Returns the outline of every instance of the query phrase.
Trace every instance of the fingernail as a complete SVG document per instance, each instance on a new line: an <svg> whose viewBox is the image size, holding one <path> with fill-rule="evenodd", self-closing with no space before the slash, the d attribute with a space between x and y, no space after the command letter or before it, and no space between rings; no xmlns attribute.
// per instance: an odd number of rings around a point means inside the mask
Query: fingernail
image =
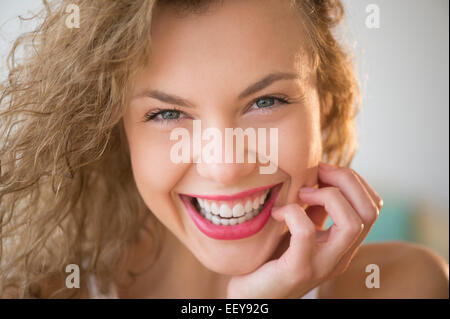
<svg viewBox="0 0 450 319"><path fill-rule="evenodd" d="M320 167L327 170L336 169L337 167L326 163L324 162L320 162Z"/></svg>
<svg viewBox="0 0 450 319"><path fill-rule="evenodd" d="M303 187L301 188L300 189L300 193L310 193L315 191L316 189L312 187Z"/></svg>
<svg viewBox="0 0 450 319"><path fill-rule="evenodd" d="M274 213L278 211L279 209L280 211L281 206L276 206L272 207L272 208L271 212Z"/></svg>

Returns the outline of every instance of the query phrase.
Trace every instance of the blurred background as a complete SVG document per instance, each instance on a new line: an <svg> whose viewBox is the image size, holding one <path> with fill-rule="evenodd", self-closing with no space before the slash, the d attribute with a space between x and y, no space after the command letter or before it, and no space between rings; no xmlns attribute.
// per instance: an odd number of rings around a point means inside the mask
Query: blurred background
<svg viewBox="0 0 450 319"><path fill-rule="evenodd" d="M363 106L357 120L359 147L351 167L368 181L384 200L384 208L365 242L401 240L423 244L449 261L449 2L445 0L343 0L346 11L346 20L336 34L353 52L362 92ZM39 0L20 0L10 1L0 0L0 75L2 79L6 76L5 59L14 39L21 33L31 29L37 24L32 21L19 22L18 15L27 16L42 4Z"/></svg>
<svg viewBox="0 0 450 319"><path fill-rule="evenodd" d="M384 200L384 208L365 242L396 240L402 240L420 243L432 249L448 261L449 253L449 2L445 0L371 0L343 0L346 11L346 25L339 30L339 35L353 48L362 91L363 105L357 121L359 140L359 148L351 166L374 187ZM378 10L379 21L374 17Z"/></svg>

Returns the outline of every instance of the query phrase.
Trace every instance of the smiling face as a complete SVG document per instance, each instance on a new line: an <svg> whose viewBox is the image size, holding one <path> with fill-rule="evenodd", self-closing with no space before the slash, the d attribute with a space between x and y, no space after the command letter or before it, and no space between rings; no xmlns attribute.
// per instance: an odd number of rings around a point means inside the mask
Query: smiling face
<svg viewBox="0 0 450 319"><path fill-rule="evenodd" d="M264 209L273 197L275 207L289 203L300 203L297 194L301 186L318 184L316 168L322 156L320 129L320 107L314 74L304 48L306 44L298 16L286 1L250 1L227 1L207 14L177 17L170 7L156 7L152 23L152 56L148 66L140 72L134 83L131 101L124 116L124 126L129 146L133 173L140 194L149 208L164 225L209 269L224 274L242 274L254 270L271 256L285 231L284 226L270 217ZM212 126L224 133L226 128L278 128L278 170L272 174L260 174L261 163L175 163L171 160L170 151L175 142L170 140L170 132L176 128L186 128L193 135L193 120L201 120L202 130ZM282 184L277 197L271 185ZM204 212L211 221L197 213ZM228 224L218 228L214 223Z"/></svg>

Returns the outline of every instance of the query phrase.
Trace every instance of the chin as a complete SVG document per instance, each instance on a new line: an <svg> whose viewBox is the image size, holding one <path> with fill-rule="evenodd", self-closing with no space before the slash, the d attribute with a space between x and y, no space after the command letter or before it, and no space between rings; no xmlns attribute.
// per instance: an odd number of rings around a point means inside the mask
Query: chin
<svg viewBox="0 0 450 319"><path fill-rule="evenodd" d="M218 261L210 258L207 260L200 260L205 267L214 272L224 275L236 276L237 275L244 275L252 272L259 268L269 257L262 256L258 256L258 258L252 258L251 260L247 260L243 262L236 261L236 258L240 258L236 255L231 259L224 258ZM242 258L248 258L248 256L244 256L242 253Z"/></svg>
<svg viewBox="0 0 450 319"><path fill-rule="evenodd" d="M207 244L208 250L201 253L197 250L197 259L207 268L217 273L225 275L244 275L254 271L271 259L283 235L283 225L271 219L268 223L266 228L253 238L248 238L243 241L232 241L222 242L216 245Z"/></svg>

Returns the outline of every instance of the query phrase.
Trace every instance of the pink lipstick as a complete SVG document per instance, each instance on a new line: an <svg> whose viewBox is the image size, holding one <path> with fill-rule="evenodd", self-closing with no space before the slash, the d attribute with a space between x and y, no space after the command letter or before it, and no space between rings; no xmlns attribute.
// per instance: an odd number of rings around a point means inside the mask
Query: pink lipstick
<svg viewBox="0 0 450 319"><path fill-rule="evenodd" d="M253 235L260 231L269 220L271 211L274 204L281 189L282 183L277 185L267 186L253 189L233 195L221 195L217 196L209 195L203 196L180 194L180 198L185 206L188 213L199 230L209 237L216 239L227 240L242 239ZM227 203L234 204L233 209Z"/></svg>
<svg viewBox="0 0 450 319"><path fill-rule="evenodd" d="M226 201L239 199L254 195L261 192L274 187L275 185L271 185L269 186L265 186L252 189L232 195L205 195L185 194L186 195L192 197L204 199L215 200L221 200Z"/></svg>

